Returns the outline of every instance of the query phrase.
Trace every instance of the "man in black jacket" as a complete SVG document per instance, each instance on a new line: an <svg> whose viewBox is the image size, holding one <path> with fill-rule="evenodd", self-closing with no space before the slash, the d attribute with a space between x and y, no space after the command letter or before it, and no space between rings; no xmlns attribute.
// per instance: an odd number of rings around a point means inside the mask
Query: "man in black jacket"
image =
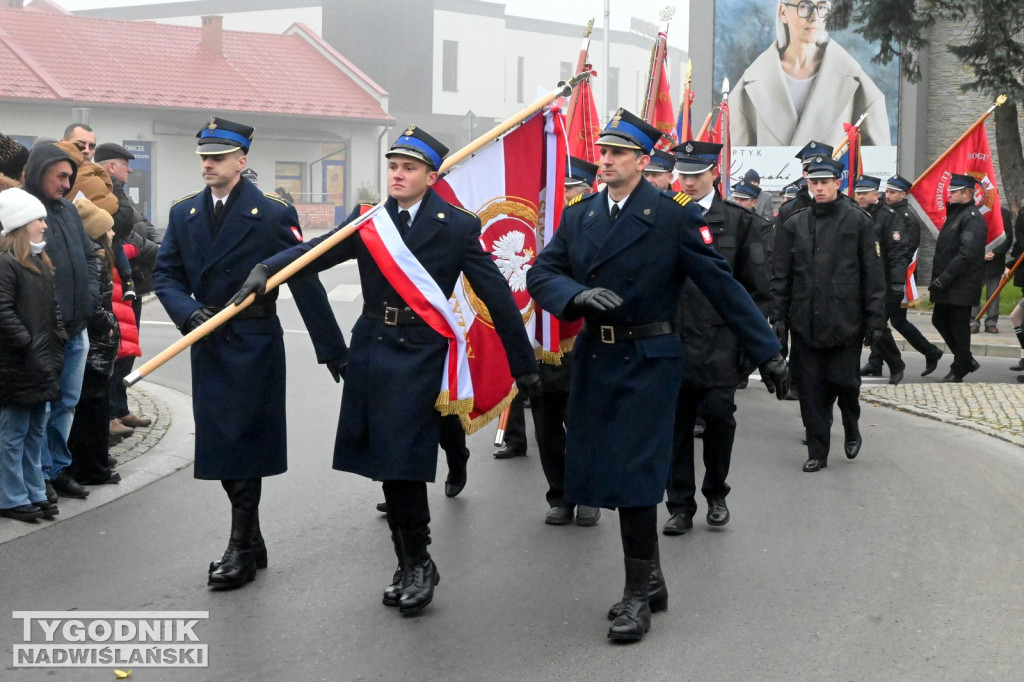
<svg viewBox="0 0 1024 682"><path fill-rule="evenodd" d="M964 376L980 367L970 351L970 310L980 299L987 234L987 225L974 204L973 197L976 181L969 175L953 174L950 181L946 220L936 241L929 295L934 305L932 323L954 355L950 370L942 382L961 383Z"/></svg>
<svg viewBox="0 0 1024 682"><path fill-rule="evenodd" d="M984 258L985 262L983 268L983 300L987 300L997 291L1004 272L1004 262L1011 243L1011 229L1012 217L1010 211L1004 204L1000 208L1005 238L1000 240L996 244L986 247ZM985 333L998 333L998 321L1000 309L1000 294L996 294L985 315L984 326ZM971 309L971 334L980 332L980 326L977 317L981 309L980 300Z"/></svg>
<svg viewBox="0 0 1024 682"><path fill-rule="evenodd" d="M907 269L912 255L908 250L908 240L904 238L903 221L897 212L879 199L880 179L864 174L855 184L855 202L872 217L876 227L876 238L880 248L886 286L886 309L890 306L890 297L898 305L902 301ZM883 359L889 370L890 378L889 383L895 385L902 381L905 365L889 329L885 328L879 342L872 343L868 363L860 369L861 376L881 376Z"/></svg>
<svg viewBox="0 0 1024 682"><path fill-rule="evenodd" d="M77 168L67 153L52 143L39 143L32 148L25 170L25 189L42 201L47 211L46 251L54 265L57 301L68 338L60 381L61 398L49 404L50 414L47 424L47 445L42 454L44 475L59 495L84 499L89 492L74 480L68 468L73 458L67 445L76 406L80 397L89 345L87 326L101 312L93 246L86 236L76 207L63 197L75 182Z"/></svg>
<svg viewBox="0 0 1024 682"><path fill-rule="evenodd" d="M826 154L813 157L807 169L808 186L815 202L812 206L795 213L781 225L776 235L772 278L773 316L779 337L791 332L794 353L800 358L795 367L798 377L801 412L807 433L808 458L802 469L813 473L827 466L833 403L839 402L844 424L846 457L856 458L862 443L858 425L860 376L858 370L861 340L868 342L880 337L884 328L884 279L873 222L867 214L838 192L842 166Z"/></svg>
<svg viewBox="0 0 1024 682"><path fill-rule="evenodd" d="M695 499L694 426L698 416L704 420L703 455L705 473L701 490L708 504L706 520L709 525L719 527L729 522L730 514L725 499L731 488L726 482L735 435L735 388L754 368L743 356L738 341L711 304L691 280L686 281L680 298L675 323L683 343L685 356L683 379L676 410L672 468L667 490L667 505L670 517L662 529L665 535L680 535L690 528L697 506ZM681 188L699 207L709 228L713 246L728 262L733 274L763 311L770 298L766 253L762 238L764 221L750 210L720 198L713 187L721 145L703 142L686 141L675 148Z"/></svg>

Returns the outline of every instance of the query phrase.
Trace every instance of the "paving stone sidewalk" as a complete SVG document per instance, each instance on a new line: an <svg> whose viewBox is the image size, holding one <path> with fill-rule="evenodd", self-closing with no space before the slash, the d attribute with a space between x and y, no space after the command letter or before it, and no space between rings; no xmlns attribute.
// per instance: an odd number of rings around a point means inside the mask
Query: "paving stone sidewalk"
<svg viewBox="0 0 1024 682"><path fill-rule="evenodd" d="M137 416L151 418L152 424L148 427L138 427L133 434L110 448L110 454L118 460L120 466L146 453L164 437L171 423L171 415L166 403L138 385L128 389L128 403L131 413Z"/></svg>

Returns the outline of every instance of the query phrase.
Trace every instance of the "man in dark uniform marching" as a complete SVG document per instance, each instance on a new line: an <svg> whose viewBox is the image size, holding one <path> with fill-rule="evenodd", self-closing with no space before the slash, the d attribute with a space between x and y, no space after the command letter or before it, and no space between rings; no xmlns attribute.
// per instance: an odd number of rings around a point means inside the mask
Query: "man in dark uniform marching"
<svg viewBox="0 0 1024 682"><path fill-rule="evenodd" d="M672 467L667 489L667 505L670 517L662 529L665 535L680 535L690 528L697 509L694 458L695 454L694 425L699 416L703 421L703 459L705 470L701 491L707 502L707 524L718 528L728 523L731 516L725 501L731 487L726 483L735 435L735 388L754 368L741 354L739 342L712 305L692 281L688 279L683 288L675 320L685 351L683 379L676 410ZM713 186L722 145L705 142L687 141L676 147L676 165L682 190L701 211L710 233L714 249L726 259L735 277L762 311L766 311L770 300L768 264L762 237L764 220L749 210L720 198Z"/></svg>
<svg viewBox="0 0 1024 682"><path fill-rule="evenodd" d="M970 318L971 307L979 301L983 280L984 256L987 239L987 225L974 203L975 179L969 175L953 174L949 184L949 195L946 220L936 241L932 270L932 278L929 288L930 299L934 304L932 322L955 357L943 382L960 383L966 375L977 370L980 366L971 353Z"/></svg>
<svg viewBox="0 0 1024 682"><path fill-rule="evenodd" d="M884 202L879 202L880 179L863 174L855 183L854 192L856 203L871 216L876 226L876 240L879 245L886 285L886 310L890 309L889 300L902 302L907 270L912 254L908 249L910 240L904 238L904 224L901 216ZM883 360L889 370L889 384L896 385L902 381L905 368L901 355L890 330L886 326L880 339L872 343L868 363L860 369L861 376L881 376Z"/></svg>
<svg viewBox="0 0 1024 682"><path fill-rule="evenodd" d="M754 302L732 275L726 261L711 248L711 233L688 195L663 193L641 178L660 132L632 113L619 109L599 138L600 166L606 189L566 208L554 239L541 252L527 276L528 289L540 306L566 320L585 318L585 327L577 337L567 419L565 495L580 504L618 509L626 573L624 597L608 614L614 620L607 636L614 641L639 641L650 628L651 612L666 609L668 595L657 559L657 505L663 498L671 462L673 418L683 364L683 345L671 322L686 277L692 278L733 330L751 361L761 366L770 384L782 396L788 389L788 371L778 343Z"/></svg>
<svg viewBox="0 0 1024 682"><path fill-rule="evenodd" d="M426 483L434 481L443 415L435 408L450 346L447 338L413 308L419 297L442 296L446 306L459 277L464 276L488 309L507 354L511 371L522 393L537 394L540 382L534 352L508 284L491 257L480 245L481 222L476 215L448 203L431 189L448 149L423 130L410 126L387 151L388 198L379 217L383 224L389 218L396 231L372 239L391 239L393 257L421 268L431 281L422 280L409 290L407 280L389 279L372 254L363 232L357 232L306 267L317 272L351 259L357 259L364 303L363 312L353 328L334 453L334 468L382 481L393 545L399 565L383 595L383 605L397 607L403 615L417 612L430 603L440 576L427 548L430 543L430 519ZM324 239L327 235L274 256L254 268L234 301L265 290L268 278ZM355 220L364 209L358 206L346 222Z"/></svg>
<svg viewBox="0 0 1024 682"><path fill-rule="evenodd" d="M791 333L792 351L799 360L793 368L798 377L801 414L807 434L808 457L802 470L814 473L827 466L833 405L839 400L844 425L846 457L855 458L862 444L858 425L861 340L866 344L880 336L884 327L884 280L873 223L868 215L839 192L842 165L827 155L813 156L807 168L808 186L816 203L791 215L776 231L771 288L773 297L772 316L779 336Z"/></svg>
<svg viewBox="0 0 1024 682"><path fill-rule="evenodd" d="M903 305L904 295L902 291L898 297L893 292L886 295L886 313L889 324L907 340L915 350L925 356L926 366L920 376L927 376L935 370L943 353L936 345L927 340L924 336L907 318L907 312ZM909 206L907 197L913 183L896 174L886 181L885 198L887 205L899 215L903 222L902 234L906 249L912 261L920 246L920 237L923 226L919 217Z"/></svg>
<svg viewBox="0 0 1024 682"><path fill-rule="evenodd" d="M267 551L258 520L263 477L281 474L287 469L285 397L285 358L282 328L276 314L275 295L254 304L190 349L195 423L195 478L221 481L232 505L231 536L223 558L210 564L208 584L217 589L238 587L253 579L257 569L267 566ZM205 189L178 201L171 209L167 230L154 269L154 289L173 322L185 333L199 327L228 302L255 263L302 240L296 210L273 195L265 195L241 177L254 131L251 127L214 117L197 135ZM294 279L289 285L314 345L318 361L326 364L334 376L348 352L323 288L315 274Z"/></svg>

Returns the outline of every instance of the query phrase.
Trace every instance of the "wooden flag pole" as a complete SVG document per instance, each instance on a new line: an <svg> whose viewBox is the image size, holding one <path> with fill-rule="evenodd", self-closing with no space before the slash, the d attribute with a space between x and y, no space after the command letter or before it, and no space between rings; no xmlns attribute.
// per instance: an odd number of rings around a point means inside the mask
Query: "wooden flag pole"
<svg viewBox="0 0 1024 682"><path fill-rule="evenodd" d="M979 322L988 310L998 298L1002 290L1012 279L1014 275L1024 261L1024 253L1022 253L1013 266L1002 278L997 288L980 310L978 314L974 319Z"/></svg>
<svg viewBox="0 0 1024 682"><path fill-rule="evenodd" d="M555 88L515 115L491 129L465 147L450 155L443 162L439 172L443 174L462 161L499 138L559 97L569 97L572 91L588 74L580 73L567 82L563 81ZM210 319L156 355L127 376L123 381L124 385L130 387L177 355L227 322L255 301L257 294L251 294L239 304L226 306ZM373 210L329 234L324 240L268 279L266 292L279 286L302 269L351 235L382 206L382 201Z"/></svg>

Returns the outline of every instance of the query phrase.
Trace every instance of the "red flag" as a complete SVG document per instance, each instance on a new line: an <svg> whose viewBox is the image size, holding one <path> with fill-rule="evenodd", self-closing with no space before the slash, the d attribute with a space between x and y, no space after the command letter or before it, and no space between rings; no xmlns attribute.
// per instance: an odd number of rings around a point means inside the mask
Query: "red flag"
<svg viewBox="0 0 1024 682"><path fill-rule="evenodd" d="M600 134L600 123L589 77L578 86L576 94L577 98L572 118L568 126L568 154L583 159L591 163L597 163L597 151L596 142ZM590 70L591 66L587 64L584 70Z"/></svg>
<svg viewBox="0 0 1024 682"><path fill-rule="evenodd" d="M914 207L925 214L937 229L941 229L946 217L947 189L952 173L966 174L975 178L979 183L975 191L974 202L986 221L988 228L987 242L991 243L1004 234L998 189L995 184L994 166L984 123L986 116L980 119L923 175L915 183L910 193Z"/></svg>
<svg viewBox="0 0 1024 682"><path fill-rule="evenodd" d="M847 169L846 180L846 190L849 197L854 197L856 180L862 175L863 165L861 155L860 127L847 123L843 123L844 130L847 134L846 150L843 162Z"/></svg>
<svg viewBox="0 0 1024 682"><path fill-rule="evenodd" d="M549 135L564 134L564 126L546 126L546 122L561 113L550 110L531 118L459 166L434 185L438 194L451 203L477 213L482 221L481 247L490 253L508 282L531 338L535 322L535 307L526 288L525 277L539 249L536 228L550 211L555 216L561 209L566 164L563 158L561 163L547 164ZM465 334L474 394L472 412L460 416L467 433L474 432L499 415L514 395L514 386L503 347L486 308L478 299L467 282L461 277L450 302ZM548 187L554 189L553 198L549 197Z"/></svg>
<svg viewBox="0 0 1024 682"><path fill-rule="evenodd" d="M663 60L660 67L661 75L658 85L658 90L653 108L653 118L651 122L656 128L662 132L662 136L654 147L659 149L668 150L675 146L679 143L675 138L675 119L665 62Z"/></svg>

